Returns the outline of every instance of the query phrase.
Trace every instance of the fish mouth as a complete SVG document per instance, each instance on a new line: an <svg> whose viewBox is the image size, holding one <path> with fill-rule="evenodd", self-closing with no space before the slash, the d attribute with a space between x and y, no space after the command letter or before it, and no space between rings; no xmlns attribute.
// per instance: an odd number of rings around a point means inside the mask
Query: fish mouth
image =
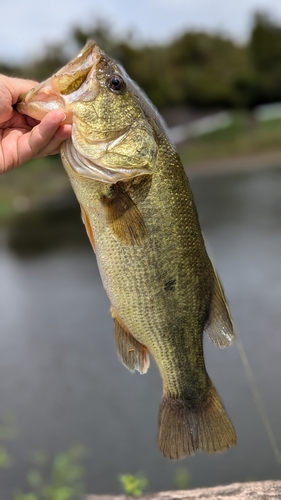
<svg viewBox="0 0 281 500"><path fill-rule="evenodd" d="M83 93L85 93L85 86L90 78L95 72L102 55L101 51L95 42L89 41L76 57L51 77L36 86L20 96L15 106L16 110L38 120L42 120L49 111L59 109L64 111L66 115L65 123L72 123L72 112L69 105L78 98L80 93L82 93L81 86L83 87ZM94 99L98 93L98 84L91 78L91 87L88 93L88 99Z"/></svg>
<svg viewBox="0 0 281 500"><path fill-rule="evenodd" d="M18 101L15 106L17 111L21 113L32 117L38 120L42 120L43 118L49 111L59 109L65 110L65 103L63 99L55 92L55 90L49 81L50 79L33 88L24 94L20 95ZM69 119L66 123L70 123Z"/></svg>

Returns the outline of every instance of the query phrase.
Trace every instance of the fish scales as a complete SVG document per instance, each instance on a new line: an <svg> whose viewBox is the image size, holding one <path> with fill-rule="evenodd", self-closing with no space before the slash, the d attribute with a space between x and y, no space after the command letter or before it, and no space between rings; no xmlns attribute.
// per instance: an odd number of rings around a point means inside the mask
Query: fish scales
<svg viewBox="0 0 281 500"><path fill-rule="evenodd" d="M154 108L121 68L101 51L94 42L89 42L79 55L58 73L23 97L18 105L18 110L36 118L51 107L63 107L73 127L72 138L63 144L61 152L62 159L74 191L81 206L82 216L89 238L95 251L102 280L110 300L117 348L122 361L130 369L145 373L149 365L149 353L154 357L163 379L163 400L160 407L158 444L163 454L172 459L182 458L199 450L210 452L221 451L236 443L235 432L206 371L203 352L203 336L204 330L213 342L222 348L228 345L233 337L232 323L221 286L206 251L191 190L179 157L168 139L160 118ZM75 89L66 94L66 88Z"/></svg>
<svg viewBox="0 0 281 500"><path fill-rule="evenodd" d="M159 174L154 176L149 193L145 200L139 203L139 208L145 220L148 235L144 245L136 248L122 245L109 230L105 231L103 221L98 218L93 210L93 193L96 192L96 204L99 205L103 184L85 180L85 184L91 183L90 189L84 187L80 179L76 180L71 172L71 181L78 198L88 212L93 211L89 216L96 241L96 252L103 281L113 307L130 332L139 342L148 346L156 361L160 361L164 352L163 368L166 374L165 381L170 393L180 398L184 393L186 384L190 385L195 370L197 378L201 370L195 367L203 360L201 339L210 299L206 294L205 280L212 278L212 274L206 272L205 268L211 267L203 245L199 245L203 253L196 260L199 270L195 269L195 263L190 248L197 252L197 240L202 238L197 226L197 220L194 216L195 207L190 190L186 190L187 179L180 168L174 172L173 164L177 169L178 159L177 154L170 152L175 163L165 162L167 153L163 152L158 158ZM173 169L174 184L173 199L169 207L170 217L164 204L155 203L160 184L163 199L170 196L170 185L165 168L167 164ZM192 303L193 293L189 284L196 280L196 286L200 287L204 303ZM191 335L176 336L176 329L185 324L186 333L196 331L195 343ZM175 290L165 291L165 285L171 278L176 280ZM186 357L191 359L187 365L178 355L178 349L186 351ZM181 315L175 324L173 315L177 313L179 303L183 304ZM155 244L161 249L160 253L154 251ZM87 202L85 193L92 193ZM190 257L193 261L193 267L189 264ZM202 258L207 262L202 267ZM190 312L194 305L197 310ZM173 253L175 258L171 260ZM192 344L191 350L188 344Z"/></svg>

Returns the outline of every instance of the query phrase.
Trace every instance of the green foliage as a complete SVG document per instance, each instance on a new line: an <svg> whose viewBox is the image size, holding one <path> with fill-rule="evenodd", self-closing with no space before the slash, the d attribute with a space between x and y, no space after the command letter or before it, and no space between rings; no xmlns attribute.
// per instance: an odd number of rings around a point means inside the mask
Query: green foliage
<svg viewBox="0 0 281 500"><path fill-rule="evenodd" d="M233 42L222 37L209 35L202 33L187 33L165 46L154 45L136 46L127 39L120 40L113 37L108 25L102 23L87 32L77 28L72 35L79 47L89 38L94 39L107 53L121 62L130 76L141 86L156 106L161 107L172 105L213 106L239 106L243 104L243 95L236 80L247 80L249 71L248 55L244 48L236 46Z"/></svg>
<svg viewBox="0 0 281 500"><path fill-rule="evenodd" d="M223 36L197 32L187 32L165 45L136 45L129 34L117 37L108 23L102 20L97 21L91 28L87 29L76 26L62 45L49 45L41 56L27 67L15 68L0 63L0 70L7 74L17 74L42 81L64 65L70 58L70 46L74 56L88 39L94 39L105 52L122 63L128 73L144 90L157 107L161 108L169 106L186 106L206 108L250 108L259 103L281 100L281 26L263 14L256 14L249 42L243 46L237 44Z"/></svg>
<svg viewBox="0 0 281 500"><path fill-rule="evenodd" d="M126 494L131 495L136 497L141 496L148 483L146 479L143 474L139 472L135 475L125 474L119 476L119 480L122 486L123 492Z"/></svg>
<svg viewBox="0 0 281 500"><path fill-rule="evenodd" d="M42 481L42 476L40 472L36 469L32 469L28 474L27 479L28 484L33 488L37 488L41 485Z"/></svg>
<svg viewBox="0 0 281 500"><path fill-rule="evenodd" d="M281 119L276 119L263 122L258 122L249 114L242 112L235 112L230 126L221 130L217 130L199 137L190 138L187 143L179 147L179 152L184 165L199 162L205 162L228 158L236 158L281 151L280 149Z"/></svg>
<svg viewBox="0 0 281 500"><path fill-rule="evenodd" d="M14 500L39 500L38 496L32 493L24 495L23 495L20 493L16 493L14 496Z"/></svg>
<svg viewBox="0 0 281 500"><path fill-rule="evenodd" d="M5 468L9 468L11 466L12 462L12 461L5 447L4 446L0 446L0 467L1 469Z"/></svg>
<svg viewBox="0 0 281 500"><path fill-rule="evenodd" d="M82 480L84 473L84 469L80 462L86 457L86 451L83 445L73 445L64 453L59 454L51 461L45 453L36 453L34 460L34 467L29 473L27 477L28 486L32 490L27 493L20 491L15 492L13 500L73 500L78 498L82 493L83 489L82 484Z"/></svg>
<svg viewBox="0 0 281 500"><path fill-rule="evenodd" d="M281 26L264 14L257 14L255 18L254 24L250 40L249 47L251 58L253 62L254 74L251 87L251 97L253 105L263 102L272 102L281 100L281 71L280 67L281 49Z"/></svg>
<svg viewBox="0 0 281 500"><path fill-rule="evenodd" d="M180 490L188 489L190 484L190 474L187 468L180 468L176 470L175 479L175 484L177 489Z"/></svg>
<svg viewBox="0 0 281 500"><path fill-rule="evenodd" d="M5 412L7 413L3 413L0 419L0 441L4 441L12 439L17 435L16 423L14 414L10 412ZM9 468L12 464L12 460L5 446L2 443L0 446L0 469L5 469Z"/></svg>
<svg viewBox="0 0 281 500"><path fill-rule="evenodd" d="M244 97L237 84L237 79L246 79L250 68L247 51L245 48L236 46L233 42L220 36L213 36L202 33L186 33L172 43L168 49L170 61L170 70L172 75L175 75L175 82L181 91L180 101L187 105L191 105L194 107L235 107L244 105Z"/></svg>
<svg viewBox="0 0 281 500"><path fill-rule="evenodd" d="M80 464L86 455L86 448L79 444L70 447L67 451L56 455L52 461L45 452L36 452L33 461L33 467L29 472L27 476L27 481L30 491L25 493L20 490L14 493L13 500L73 500L78 498L81 494L83 489L82 484L82 480L84 473L84 467ZM13 414L8 412L3 414L0 420L0 440L13 439L17 434L15 419ZM1 443L0 448L0 469L4 469L8 468L13 464L5 446Z"/></svg>
<svg viewBox="0 0 281 500"><path fill-rule="evenodd" d="M7 412L3 413L0 419L0 440L7 440L15 438L17 434L16 420L15 415L11 412Z"/></svg>

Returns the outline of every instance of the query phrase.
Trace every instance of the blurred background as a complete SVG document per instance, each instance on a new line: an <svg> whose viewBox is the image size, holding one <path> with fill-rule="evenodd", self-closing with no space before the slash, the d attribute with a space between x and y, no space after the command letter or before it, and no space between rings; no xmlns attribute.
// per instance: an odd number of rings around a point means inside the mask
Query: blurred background
<svg viewBox="0 0 281 500"><path fill-rule="evenodd" d="M162 392L160 376L153 363L147 375L130 374L119 361L116 353L108 300L102 286L91 246L87 240L77 204L58 156L33 161L18 170L1 176L0 184L0 492L3 499L75 498L83 488L86 493L116 493L191 488L241 481L281 478L281 471L260 418L236 345L221 352L206 339L205 354L208 371L236 428L238 443L235 448L216 456L200 454L177 463L164 459L157 448L157 414ZM221 0L160 0L149 0L132 4L124 0L99 2L81 1L14 2L1 7L0 73L43 81L76 54L88 38L92 38L109 54L122 63L129 74L142 87L166 120L171 138L177 145L192 186L204 235L226 292L230 308L262 396L277 443L281 448L281 362L281 6L279 1L238 0L226 3Z"/></svg>

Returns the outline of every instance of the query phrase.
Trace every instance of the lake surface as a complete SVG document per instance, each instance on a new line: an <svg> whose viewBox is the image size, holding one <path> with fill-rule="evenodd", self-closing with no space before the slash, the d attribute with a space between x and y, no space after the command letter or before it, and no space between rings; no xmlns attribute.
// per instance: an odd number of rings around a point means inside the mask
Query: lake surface
<svg viewBox="0 0 281 500"><path fill-rule="evenodd" d="M123 367L116 354L108 300L101 283L93 252L84 235L84 229L76 210L72 225L54 218L57 233L53 233L53 225L31 224L33 237L42 232L49 241L48 250L29 253L28 236L17 246L17 238L3 232L1 236L0 257L1 298L0 305L0 416L7 410L17 417L18 437L6 443L13 460L13 467L0 473L1 498L9 498L16 487L23 487L34 450L46 450L51 455L67 449L74 442L84 443L90 451L86 464L86 491L93 493L120 493L118 474L144 471L149 483L148 491L174 489L176 469L187 468L190 474L190 488L240 481L281 478L281 469L277 464L260 417L257 411L236 345L221 351L205 339L205 354L208 371L236 428L239 444L225 453L217 455L198 454L180 462L170 462L162 457L157 447L157 419L162 390L160 377L154 363L145 376L131 373ZM281 169L265 170L255 172L203 177L191 180L203 231L228 298L230 308L263 398L276 439L281 447L281 228ZM28 235L28 223L18 222L18 230ZM56 236L60 243L56 248Z"/></svg>

